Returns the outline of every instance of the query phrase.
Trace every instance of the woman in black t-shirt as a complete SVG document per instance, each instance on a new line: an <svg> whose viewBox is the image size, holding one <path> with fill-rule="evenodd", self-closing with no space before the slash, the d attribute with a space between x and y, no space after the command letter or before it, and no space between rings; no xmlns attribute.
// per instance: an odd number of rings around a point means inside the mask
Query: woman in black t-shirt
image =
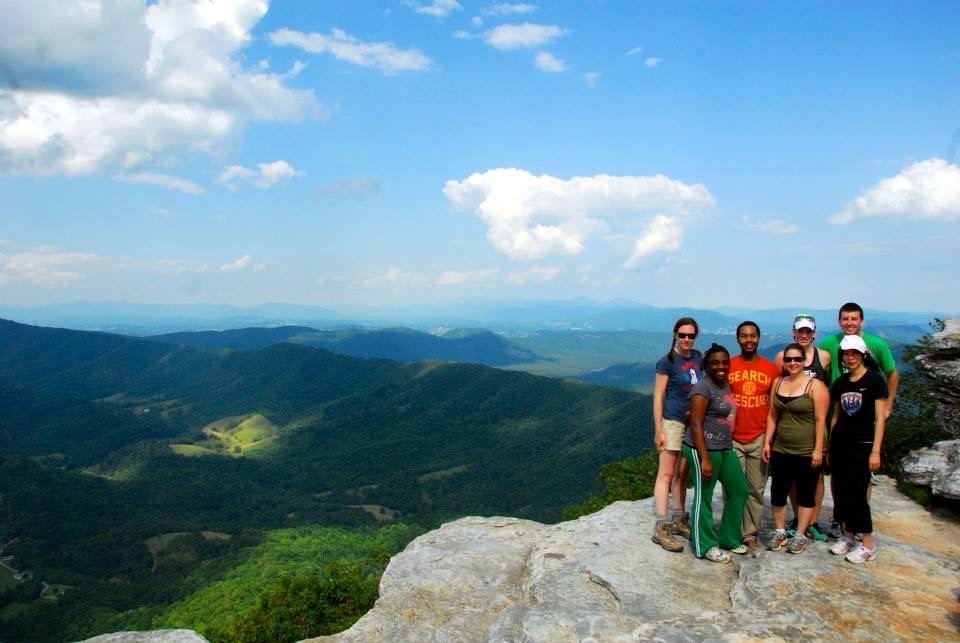
<svg viewBox="0 0 960 643"><path fill-rule="evenodd" d="M834 515L843 528L843 535L831 549L832 554L845 555L848 562L859 563L873 560L876 556L868 494L871 473L879 470L881 462L881 450L885 424L885 414L888 389L862 338L856 335L848 335L843 338L840 345L840 356L849 372L841 376L831 387L831 396L834 406L833 425L830 437L829 453L834 485ZM854 538L855 533L863 534L863 541L858 546Z"/></svg>

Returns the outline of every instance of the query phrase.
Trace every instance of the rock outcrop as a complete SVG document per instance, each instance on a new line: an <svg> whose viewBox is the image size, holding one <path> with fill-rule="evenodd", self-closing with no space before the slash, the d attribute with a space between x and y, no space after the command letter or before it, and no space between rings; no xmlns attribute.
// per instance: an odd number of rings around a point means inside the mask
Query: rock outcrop
<svg viewBox="0 0 960 643"><path fill-rule="evenodd" d="M721 565L666 551L651 543L652 501L620 502L575 521L549 525L511 518L462 518L416 539L390 562L381 582L381 595L374 608L348 631L312 642L609 641L668 640L938 640L960 640L960 525L928 512L898 492L891 480L882 477L874 488L872 504L879 558L858 567L830 554L826 543L813 543L803 555L762 551L755 555L737 556L732 564Z"/></svg>
<svg viewBox="0 0 960 643"><path fill-rule="evenodd" d="M944 329L932 336L931 352L917 357L916 362L935 380L931 394L941 402L937 412L938 422L948 435L956 439L960 439L960 319L949 319L944 322Z"/></svg>
<svg viewBox="0 0 960 643"><path fill-rule="evenodd" d="M938 442L931 447L912 451L903 461L904 472L911 483L929 487L932 493L945 498L960 499L960 319L947 319L942 331L931 337L931 352L917 357L916 362L933 380L931 395L940 402L936 413L937 421L946 434L956 439Z"/></svg>
<svg viewBox="0 0 960 643"><path fill-rule="evenodd" d="M903 470L910 482L917 485L929 487L933 494L950 499L960 499L960 440L937 441L933 446L912 451L902 461Z"/></svg>

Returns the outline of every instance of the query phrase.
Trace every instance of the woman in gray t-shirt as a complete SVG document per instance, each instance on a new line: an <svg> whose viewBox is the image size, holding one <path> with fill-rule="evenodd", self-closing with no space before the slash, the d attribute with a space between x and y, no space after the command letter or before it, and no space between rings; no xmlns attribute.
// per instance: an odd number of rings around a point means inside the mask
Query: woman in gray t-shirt
<svg viewBox="0 0 960 643"><path fill-rule="evenodd" d="M740 463L732 447L732 436L736 407L733 394L727 379L730 366L730 355L725 347L715 344L704 353L703 364L706 376L690 390L690 420L684 440L683 453L689 463L694 487L691 522L693 552L697 557L720 563L730 563L730 553L745 554L748 550L741 542L743 510L748 494L748 488ZM712 503L714 489L718 480L724 488L725 502L719 531L714 529Z"/></svg>

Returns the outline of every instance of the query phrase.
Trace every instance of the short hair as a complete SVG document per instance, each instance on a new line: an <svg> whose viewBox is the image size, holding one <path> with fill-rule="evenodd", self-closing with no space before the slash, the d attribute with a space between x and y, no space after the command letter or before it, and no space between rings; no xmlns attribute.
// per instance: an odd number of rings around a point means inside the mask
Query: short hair
<svg viewBox="0 0 960 643"><path fill-rule="evenodd" d="M758 324L753 321L747 320L742 322L737 326L736 331L736 336L739 336L741 329L746 326L753 326L757 331L757 335L760 336L761 334L760 328Z"/></svg>
<svg viewBox="0 0 960 643"><path fill-rule="evenodd" d="M854 302L847 302L840 307L838 315L838 320L844 312L849 313L855 312L859 313L861 319L865 318L863 309L860 305Z"/></svg>

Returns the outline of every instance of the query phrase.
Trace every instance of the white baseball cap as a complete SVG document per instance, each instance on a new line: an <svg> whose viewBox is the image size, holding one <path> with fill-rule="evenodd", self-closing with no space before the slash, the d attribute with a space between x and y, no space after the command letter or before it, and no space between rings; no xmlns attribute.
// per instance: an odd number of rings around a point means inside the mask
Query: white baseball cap
<svg viewBox="0 0 960 643"><path fill-rule="evenodd" d="M840 342L840 348L842 351L849 350L856 350L865 355L869 354L869 351L863 339L858 335L845 335Z"/></svg>

